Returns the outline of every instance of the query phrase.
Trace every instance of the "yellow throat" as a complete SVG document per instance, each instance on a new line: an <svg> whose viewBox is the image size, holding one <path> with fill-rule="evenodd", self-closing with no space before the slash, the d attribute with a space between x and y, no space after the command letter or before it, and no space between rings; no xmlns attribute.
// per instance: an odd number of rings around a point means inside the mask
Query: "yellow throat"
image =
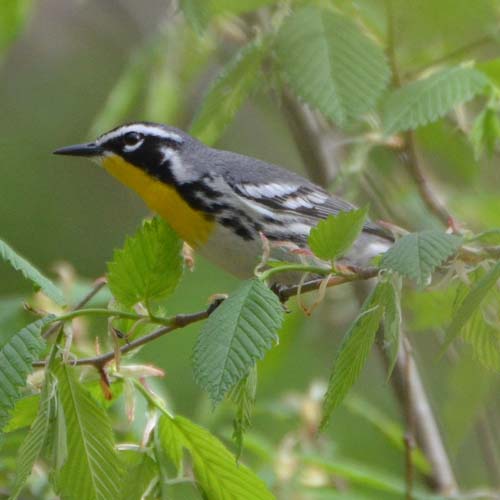
<svg viewBox="0 0 500 500"><path fill-rule="evenodd" d="M162 216L181 238L194 248L204 244L209 238L213 228L214 222L206 217L203 213L190 207L173 187L151 177L141 169L127 162L117 155L103 157L102 163L106 170L121 182L138 193L150 209Z"/></svg>

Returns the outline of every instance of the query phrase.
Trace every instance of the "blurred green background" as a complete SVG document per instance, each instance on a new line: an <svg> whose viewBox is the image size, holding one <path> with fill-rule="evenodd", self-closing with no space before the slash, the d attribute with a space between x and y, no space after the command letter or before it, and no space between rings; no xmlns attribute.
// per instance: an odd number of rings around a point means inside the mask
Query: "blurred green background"
<svg viewBox="0 0 500 500"><path fill-rule="evenodd" d="M51 156L53 149L89 139L96 127L120 123L107 123L113 115L101 116L118 84L131 77L131 65L146 65L148 81L137 84L137 98L131 100L119 122L154 118L187 129L210 81L238 45L239 22L219 26L218 35L202 43L179 17L178 8L163 0L140 2L133 0L46 0L35 2L23 32L4 55L0 68L0 237L53 277L56 262L69 262L79 276L92 280L105 273L107 260L149 213L140 199L89 161ZM264 443L274 451L273 460L280 461L279 449L286 450L288 435L298 439L307 428L308 411L318 413L318 402L311 384L327 379L340 338L359 307L350 285L334 290L312 318L305 318L293 304L279 344L260 365L258 401L252 436L265 436ZM481 368L466 351L459 366L435 358L439 345L424 324L413 337L422 375L439 418L461 484L468 488L494 482L482 455L478 418L498 418L498 376ZM455 122L443 121L419 130L417 138L423 159L457 217L476 229L500 226L498 157L480 162ZM401 415L380 361L374 353L354 391L368 410L355 400L339 409L318 448L323 453L370 465L402 480L404 476L403 453L387 439L391 422L401 429ZM402 39L401 59L409 71L477 38L498 25L499 2L458 2L455 19L449 2L412 1L401 8ZM228 405L214 413L192 379L190 354L199 326L194 324L143 348L139 357L166 370L161 384L175 410L211 427L227 438L231 415ZM353 201L364 201L367 187L376 184L402 224L412 229L436 225L424 210L412 183L400 166L398 155L381 147L359 157L369 168L367 175L360 178L355 158L338 158L347 165L333 181L334 188ZM257 95L244 106L217 146L247 154L305 172L282 111L271 93ZM168 303L168 312L189 312L204 308L210 294L230 292L237 282L197 256L195 272L186 272L181 288ZM5 264L0 262L0 295L11 297L19 309L30 285ZM361 9L375 30L383 31L382 2L342 2L336 2L348 11ZM165 52L152 62L143 57L157 36L165 37ZM483 60L500 55L497 42L480 46L474 55ZM372 204L374 216L386 216L382 205ZM261 464L251 453L245 452L244 457ZM182 57L192 58L185 68ZM399 498L388 493L378 498ZM377 410L383 415L377 425Z"/></svg>

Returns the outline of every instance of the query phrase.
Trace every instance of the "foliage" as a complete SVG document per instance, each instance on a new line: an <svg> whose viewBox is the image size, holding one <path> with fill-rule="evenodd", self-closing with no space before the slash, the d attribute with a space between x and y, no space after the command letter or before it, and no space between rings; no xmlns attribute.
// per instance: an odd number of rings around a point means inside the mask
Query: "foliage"
<svg viewBox="0 0 500 500"><path fill-rule="evenodd" d="M281 68L286 79L295 92L307 102L316 107L339 125L345 125L348 121L359 117L364 113L371 111L387 85L389 78L389 69L383 50L350 19L330 10L308 7L299 10L286 19L278 35L277 44L277 51Z"/></svg>
<svg viewBox="0 0 500 500"><path fill-rule="evenodd" d="M424 79L412 82L394 91L388 97L384 104L384 128L387 135L406 130L412 130L437 120L452 110L458 105L469 100L486 88L487 78L480 72L472 68L462 67L456 67L440 71Z"/></svg>
<svg viewBox="0 0 500 500"><path fill-rule="evenodd" d="M282 129L287 125L308 171L350 200L371 205L372 220L382 217L395 235L395 245L361 269L342 260L361 245L355 242L367 225L368 208L354 209L326 217L311 228L306 249L262 238L262 259L252 278L230 285L199 260L195 272L183 278L183 244L162 218L148 220L112 255L103 292L87 298L91 286L65 265L58 265L56 284L1 240L0 257L42 292L0 298L0 426L3 432L0 488L14 498L208 498L437 498L436 461L420 440L425 412L411 412L410 371L402 367L401 345L409 346L440 425L432 440L450 443L450 459L461 489L452 495L467 497L469 488L490 494L485 463L495 485L498 474L498 372L500 368L500 208L497 183L500 128L500 59L487 59L499 51L498 6L493 0L379 2L338 0L180 0L178 12L162 10L156 25L153 5L135 12L115 8L109 30L147 26L147 34L129 50L122 42L101 52L124 63L111 83L112 65L93 66L104 85L100 110L75 121L77 127L90 118L92 138L131 117L177 124L211 146L233 137L231 125L241 123L247 145L277 156L292 150ZM30 199L16 205L8 196L14 181L40 192L75 193L53 184L38 155L30 161L12 154L28 153L29 128L13 120L3 130L8 158L2 165L2 201L13 210L4 229L8 238L26 224L16 214ZM34 1L7 0L0 4L0 58L27 25ZM96 213L95 203L88 203L45 229L45 239L59 243L65 220L75 228ZM45 66L63 83L51 108L51 121L56 121L59 100L66 116L89 110L67 102L76 100L53 61ZM107 226L103 240L89 233L89 247L78 234L79 254L93 254L94 245L104 251L114 235ZM24 251L42 264L47 257L36 235ZM113 212L133 222L128 204L111 196ZM78 85L88 84L88 67L70 60ZM312 277L316 285L283 286L279 278ZM103 264L87 256L93 267L77 261L78 270L93 275ZM377 348L386 360L387 376L370 356ZM80 193L88 195L82 179L67 173ZM47 178L41 184L29 165L36 164ZM23 131L20 146L9 135L10 129ZM5 72L12 87L18 61ZM229 296L220 302L209 294L229 290ZM291 260L273 260L276 246ZM434 358L436 339L447 357ZM92 24L92 40L103 30L101 24ZM45 136L38 123L34 144ZM49 214L36 209L41 226ZM343 284L336 293L327 294L326 287ZM40 78L24 78L20 90ZM364 289L345 282L367 280ZM36 23L35 39L47 23ZM46 43L36 56L53 51ZM188 374L190 348L194 377ZM138 16L153 13L147 23ZM67 303L79 309L60 309Z"/></svg>
<svg viewBox="0 0 500 500"><path fill-rule="evenodd" d="M358 378L365 364L375 338L376 333L384 313L384 300L389 284L381 282L377 285L364 302L358 316L345 335L336 357L324 402L324 413L321 426L325 426L332 413L343 400L348 391Z"/></svg>
<svg viewBox="0 0 500 500"><path fill-rule="evenodd" d="M161 417L163 426L173 426L172 432L177 433L177 437L185 448L189 450L193 460L194 472L199 486L207 498L229 499L238 498L251 500L256 499L262 500L274 498L263 482L259 479L245 466L241 464L236 464L232 455L217 439L204 429L191 422L187 419L179 416L173 418L167 415ZM174 453L174 461L177 456L177 452Z"/></svg>
<svg viewBox="0 0 500 500"><path fill-rule="evenodd" d="M402 275L413 279L420 288L428 283L435 269L456 253L462 242L461 238L434 230L427 230L419 233L414 233L403 236L389 251L384 254L381 263L381 267L395 271Z"/></svg>
<svg viewBox="0 0 500 500"><path fill-rule="evenodd" d="M132 306L139 302L148 304L168 296L175 290L182 273L181 242L171 228L161 219L157 217L150 221L147 221L133 238L127 239L123 250L117 250L113 257L113 261L108 264L108 277L110 289L117 300L125 306Z"/></svg>
<svg viewBox="0 0 500 500"><path fill-rule="evenodd" d="M64 299L59 289L47 278L40 273L34 266L21 256L6 243L0 240L0 257L11 265L15 269L21 272L25 278L33 282L34 286L43 291L46 295L60 305L64 305Z"/></svg>
<svg viewBox="0 0 500 500"><path fill-rule="evenodd" d="M352 245L359 235L365 222L367 214L367 209L361 209L348 212L340 212L336 215L330 215L311 230L308 241L309 246L316 256L324 260L333 261L344 254Z"/></svg>
<svg viewBox="0 0 500 500"><path fill-rule="evenodd" d="M1 380L0 389L0 432L8 421L10 412L13 408L16 402L21 396L21 390L26 384L26 377L32 370L32 362L36 360L44 349L45 343L41 336L41 332L44 326L54 318L51 316L46 316L45 318L35 321L10 337L0 348L0 376Z"/></svg>
<svg viewBox="0 0 500 500"><path fill-rule="evenodd" d="M198 384L207 391L214 405L220 402L229 390L247 375L256 361L263 358L264 354L278 341L277 334L282 322L283 310L276 295L258 280L249 280L242 283L238 290L221 304L205 323L193 353L194 376Z"/></svg>

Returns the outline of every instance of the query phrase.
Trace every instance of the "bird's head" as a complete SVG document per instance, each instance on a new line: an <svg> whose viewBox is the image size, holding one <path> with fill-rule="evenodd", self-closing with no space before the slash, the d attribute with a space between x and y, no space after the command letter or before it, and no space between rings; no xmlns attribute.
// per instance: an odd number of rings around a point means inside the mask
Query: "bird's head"
<svg viewBox="0 0 500 500"><path fill-rule="evenodd" d="M86 157L96 161L108 169L113 171L114 175L118 174L120 168L127 168L134 167L153 177L168 182L174 177L177 179L187 174L181 158L182 154L195 140L184 132L173 127L147 122L135 122L119 126L99 136L95 141L91 142L73 145L57 149L53 154Z"/></svg>

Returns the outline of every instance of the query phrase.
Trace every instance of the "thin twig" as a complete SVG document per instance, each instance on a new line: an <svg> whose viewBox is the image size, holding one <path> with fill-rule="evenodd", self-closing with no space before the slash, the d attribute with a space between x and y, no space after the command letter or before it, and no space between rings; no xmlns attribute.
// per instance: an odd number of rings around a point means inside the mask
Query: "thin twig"
<svg viewBox="0 0 500 500"><path fill-rule="evenodd" d="M327 287L337 286L345 283L363 280L368 280L377 276L380 269L374 268L359 269L351 275L333 276L328 281ZM301 286L295 285L280 288L277 293L281 301L284 302L299 293L305 293L319 289L324 279L319 279L317 280L313 280L305 283Z"/></svg>
<svg viewBox="0 0 500 500"><path fill-rule="evenodd" d="M405 403L406 425L406 430L404 438L406 462L406 500L413 500L414 474L413 454L415 447L415 417L412 406L412 393L413 383L411 377L413 372L412 368L413 360L410 343L403 337L401 344L405 357Z"/></svg>
<svg viewBox="0 0 500 500"><path fill-rule="evenodd" d="M168 325L160 328L123 346L119 350L121 355L133 350L173 331L208 318L221 302L220 300L213 303L205 310L189 314L179 314L168 319ZM357 268L353 268L354 271L352 275L335 276L330 279L327 285L329 287L337 286L348 282L371 279L377 275L379 271L377 268L369 268L365 269ZM101 355L90 357L77 359L72 364L76 366L87 365L91 365L100 371L109 362L116 358L116 354L115 349ZM287 286L282 288L276 292L282 303L299 293L299 286ZM303 285L300 292L304 293L319 289L323 281L322 279L311 281ZM42 367L46 365L45 361L38 361L33 363L33 367ZM60 326L61 322L56 323Z"/></svg>
<svg viewBox="0 0 500 500"><path fill-rule="evenodd" d="M136 348L146 344L170 332L207 318L215 308L211 306L206 310L190 314L180 314L172 318L172 324L158 329L123 346L119 349L122 355ZM115 352L114 350L98 356L78 359L72 364L77 366L84 365L91 365L99 369L115 358ZM39 361L32 364L36 367L41 367L45 366L45 361Z"/></svg>
<svg viewBox="0 0 500 500"><path fill-rule="evenodd" d="M106 284L106 278L98 278L95 282L93 288L82 298L80 302L75 305L71 310L72 311L78 310L86 305ZM62 326L62 322L57 322L44 332L43 337L46 339L58 331Z"/></svg>
<svg viewBox="0 0 500 500"><path fill-rule="evenodd" d="M411 131L404 134L404 144L402 156L409 173L415 182L420 195L430 212L434 214L446 227L452 227L455 231L456 225L455 220L442 202L438 199L419 162L415 142L414 135ZM387 24L387 54L392 74L393 85L397 88L402 86L402 82L397 62L395 47L395 24L393 8L393 0L386 0Z"/></svg>
<svg viewBox="0 0 500 500"><path fill-rule="evenodd" d="M411 370L409 379L412 386L410 390L417 440L432 468L431 477L432 482L438 492L457 493L458 489L446 450L419 373L412 356ZM309 146L301 148L304 163L308 165L309 171L313 168L323 169L323 172L315 175L316 179L328 179L328 172L332 171L331 158L329 163L328 157L324 150L322 155L316 154L316 159L320 157L321 161L314 161L311 167L311 158L304 154L307 151L320 151L323 145L319 139L314 133L315 129L309 129L309 133L305 133L301 136L301 140L310 142ZM394 372L390 380L395 390L396 396L401 408L405 408L406 392L404 385L406 365L402 351L400 350ZM295 123L290 123L290 128L297 127L301 130L307 131L309 127L308 121L302 118L302 122L299 126ZM301 120L300 112L293 115L293 120ZM382 354L386 355L385 351L380 347Z"/></svg>
<svg viewBox="0 0 500 500"><path fill-rule="evenodd" d="M414 133L410 131L405 134L405 142L404 153L405 163L409 172L416 184L420 195L430 212L434 214L442 223L446 227L450 227L457 233L457 224L454 218L443 203L439 199L436 194L421 166L419 161L415 142Z"/></svg>

